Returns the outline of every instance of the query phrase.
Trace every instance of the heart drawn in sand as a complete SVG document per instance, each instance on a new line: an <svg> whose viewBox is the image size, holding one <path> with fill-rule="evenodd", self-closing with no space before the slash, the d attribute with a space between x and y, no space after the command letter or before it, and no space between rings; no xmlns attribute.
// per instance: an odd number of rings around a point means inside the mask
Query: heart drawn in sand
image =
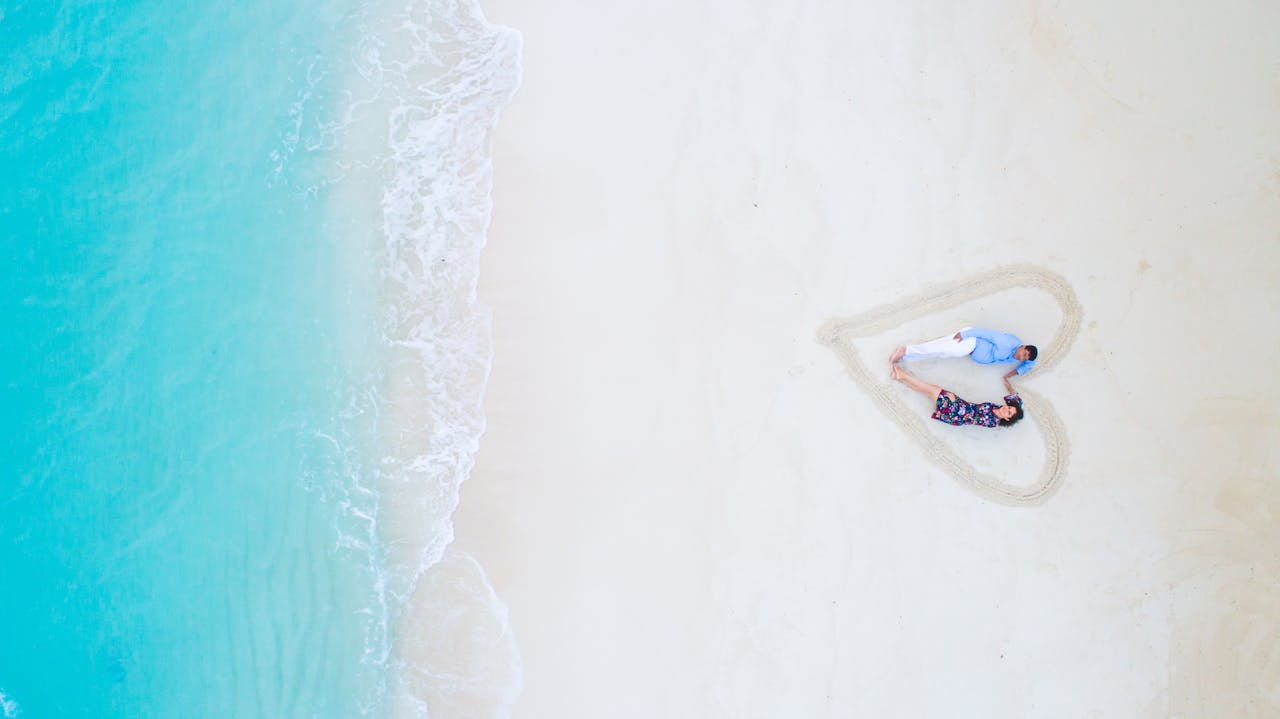
<svg viewBox="0 0 1280 719"><path fill-rule="evenodd" d="M1063 316L1051 341L1041 345L1035 371L1038 376L1056 365L1067 352L1078 333L1083 312L1069 283L1063 277L1038 267L1027 265L1008 265L928 289L852 317L828 320L818 332L818 340L831 347L842 360L853 379L873 399L882 412L922 448L928 458L978 495L1009 506L1041 505L1058 488L1065 474L1069 450L1065 429L1051 402L1036 393L1020 389L1029 416L1041 431L1045 445L1044 463L1037 482L1029 486L1017 486L980 472L928 429L928 417L908 408L881 368L874 374L865 366L853 344L854 339L879 334L902 324L957 305L1013 288L1032 288L1045 291L1059 304Z"/></svg>

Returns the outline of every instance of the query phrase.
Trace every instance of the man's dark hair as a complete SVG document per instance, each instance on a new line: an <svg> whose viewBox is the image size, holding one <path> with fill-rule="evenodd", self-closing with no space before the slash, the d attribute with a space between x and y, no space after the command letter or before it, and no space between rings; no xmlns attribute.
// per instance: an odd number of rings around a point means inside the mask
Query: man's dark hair
<svg viewBox="0 0 1280 719"><path fill-rule="evenodd" d="M1030 344L1024 346L1028 353L1028 360L1035 361L1038 355L1038 350L1036 346Z"/></svg>
<svg viewBox="0 0 1280 719"><path fill-rule="evenodd" d="M1002 419L998 420L998 426L1007 427L1013 425L1024 417L1024 413L1021 402L1012 402L1007 405L1015 408L1015 412L1013 416L1008 419Z"/></svg>

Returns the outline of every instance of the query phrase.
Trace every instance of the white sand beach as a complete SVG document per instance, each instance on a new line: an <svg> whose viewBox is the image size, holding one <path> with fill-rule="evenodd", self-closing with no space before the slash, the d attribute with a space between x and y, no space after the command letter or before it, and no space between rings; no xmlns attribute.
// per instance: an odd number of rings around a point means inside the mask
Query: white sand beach
<svg viewBox="0 0 1280 719"><path fill-rule="evenodd" d="M488 19L523 32L523 82L494 135L494 217L482 264L480 299L493 311L494 359L486 400L487 430L456 516L457 549L475 559L508 609L525 674L513 715L521 719L725 717L1280 717L1280 81L1280 4L1250 3L842 3L689 0L623 4L488 0ZM891 347L942 335L968 324L996 327L1053 352L1016 384L1061 421L1062 474L1035 492L1045 457L1044 426L1027 421L1007 430L953 429L928 420L929 401L887 380ZM933 292L1013 266L1061 278L1079 306L1069 338L1053 343L1068 312L1033 281L926 305ZM977 401L998 401L1004 368L953 360L919 363L917 374ZM897 308L842 338L844 355L819 334L880 307ZM1009 501L966 478L984 475L1035 497ZM855 354L869 379L862 382L847 360Z"/></svg>

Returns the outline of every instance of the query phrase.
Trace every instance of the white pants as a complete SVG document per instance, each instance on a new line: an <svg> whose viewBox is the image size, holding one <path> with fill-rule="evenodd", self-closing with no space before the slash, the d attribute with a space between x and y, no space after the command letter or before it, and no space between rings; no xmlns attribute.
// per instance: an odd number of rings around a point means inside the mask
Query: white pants
<svg viewBox="0 0 1280 719"><path fill-rule="evenodd" d="M975 349L977 338L968 338L956 341L954 334L923 343L907 346L902 361L912 361L941 358L956 358L968 356Z"/></svg>

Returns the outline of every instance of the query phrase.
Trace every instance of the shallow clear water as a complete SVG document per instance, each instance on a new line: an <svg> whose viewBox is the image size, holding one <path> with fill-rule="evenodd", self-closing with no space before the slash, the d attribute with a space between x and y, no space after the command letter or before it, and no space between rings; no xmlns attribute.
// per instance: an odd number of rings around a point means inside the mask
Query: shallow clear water
<svg viewBox="0 0 1280 719"><path fill-rule="evenodd" d="M427 31L404 39L390 32L406 18L354 0L226 6L123 0L114 2L0 3L0 252L6 266L0 286L0 404L0 712L17 716L381 716L395 702L404 638L395 629L409 596L452 536L448 520L484 424L479 409L489 359L487 318L473 299L489 206L487 134L518 79L518 37L485 24L474 8L412 5ZM389 495L416 497L414 513L390 522ZM446 274L421 261L431 251L457 265ZM443 78L443 94L406 79L421 75ZM459 71L488 57L487 71ZM451 360L434 365L427 344Z"/></svg>

